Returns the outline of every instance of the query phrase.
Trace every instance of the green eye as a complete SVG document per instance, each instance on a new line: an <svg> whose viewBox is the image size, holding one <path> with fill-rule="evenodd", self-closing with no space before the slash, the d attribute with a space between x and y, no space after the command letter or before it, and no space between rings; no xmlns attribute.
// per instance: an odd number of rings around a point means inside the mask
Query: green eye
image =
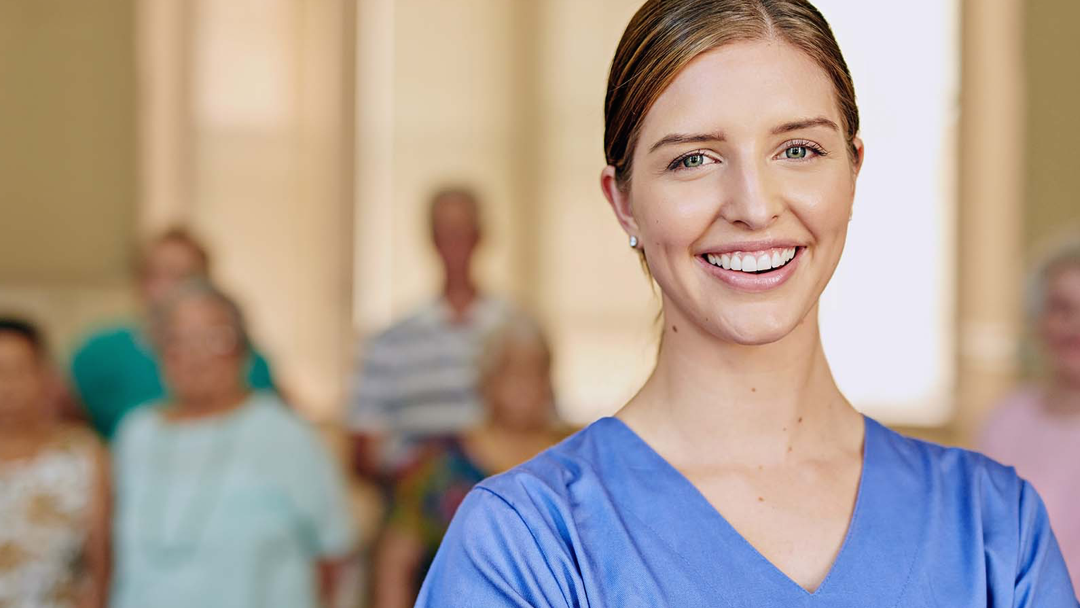
<svg viewBox="0 0 1080 608"><path fill-rule="evenodd" d="M693 168L698 167L704 164L704 155L699 153L693 154L683 158L680 162L680 165L684 168Z"/></svg>
<svg viewBox="0 0 1080 608"><path fill-rule="evenodd" d="M786 149L783 156L788 159L802 159L806 158L808 154L808 150L806 146L793 146Z"/></svg>

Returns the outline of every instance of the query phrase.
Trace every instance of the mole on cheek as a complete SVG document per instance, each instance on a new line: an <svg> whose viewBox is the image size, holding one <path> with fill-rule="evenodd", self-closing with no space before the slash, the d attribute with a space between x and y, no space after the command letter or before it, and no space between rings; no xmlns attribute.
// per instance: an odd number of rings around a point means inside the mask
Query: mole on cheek
<svg viewBox="0 0 1080 608"><path fill-rule="evenodd" d="M677 326L673 325L672 328L672 329L674 333L678 333L678 329Z"/></svg>

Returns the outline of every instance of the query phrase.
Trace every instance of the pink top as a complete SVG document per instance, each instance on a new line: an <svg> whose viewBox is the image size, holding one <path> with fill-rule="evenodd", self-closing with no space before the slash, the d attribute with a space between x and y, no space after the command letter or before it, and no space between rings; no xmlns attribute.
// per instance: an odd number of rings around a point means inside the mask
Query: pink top
<svg viewBox="0 0 1080 608"><path fill-rule="evenodd" d="M980 448L986 454L1004 464L1014 466L1020 476L1028 480L1042 497L1050 517L1051 526L1057 538L1071 575L1074 588L1080 590L1080 414L1071 416L1051 415L1042 408L1042 390L1028 387L1005 398L991 416L982 436Z"/></svg>

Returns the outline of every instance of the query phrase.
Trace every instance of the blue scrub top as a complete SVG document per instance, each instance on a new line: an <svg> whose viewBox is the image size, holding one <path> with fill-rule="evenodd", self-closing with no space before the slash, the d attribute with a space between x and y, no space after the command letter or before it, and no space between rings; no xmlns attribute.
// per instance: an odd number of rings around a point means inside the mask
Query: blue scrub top
<svg viewBox="0 0 1080 608"><path fill-rule="evenodd" d="M825 580L814 593L807 592L760 555L684 477L617 418L604 418L521 466L478 484L459 509L421 590L417 606L653 607L854 608L989 607L1076 608L1077 601L1043 504L1033 488L1009 469L979 454L909 439L867 418L863 470L855 509L846 540Z"/></svg>

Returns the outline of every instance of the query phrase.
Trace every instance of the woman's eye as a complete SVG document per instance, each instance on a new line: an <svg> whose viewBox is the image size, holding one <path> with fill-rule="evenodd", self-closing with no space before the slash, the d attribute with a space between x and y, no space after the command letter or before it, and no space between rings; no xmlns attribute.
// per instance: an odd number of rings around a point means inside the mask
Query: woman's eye
<svg viewBox="0 0 1080 608"><path fill-rule="evenodd" d="M700 153L696 153L684 157L679 163L680 168L695 168L701 166L705 163L705 156Z"/></svg>
<svg viewBox="0 0 1080 608"><path fill-rule="evenodd" d="M791 146L785 150L783 154L785 159L799 160L807 158L810 152L808 146Z"/></svg>

